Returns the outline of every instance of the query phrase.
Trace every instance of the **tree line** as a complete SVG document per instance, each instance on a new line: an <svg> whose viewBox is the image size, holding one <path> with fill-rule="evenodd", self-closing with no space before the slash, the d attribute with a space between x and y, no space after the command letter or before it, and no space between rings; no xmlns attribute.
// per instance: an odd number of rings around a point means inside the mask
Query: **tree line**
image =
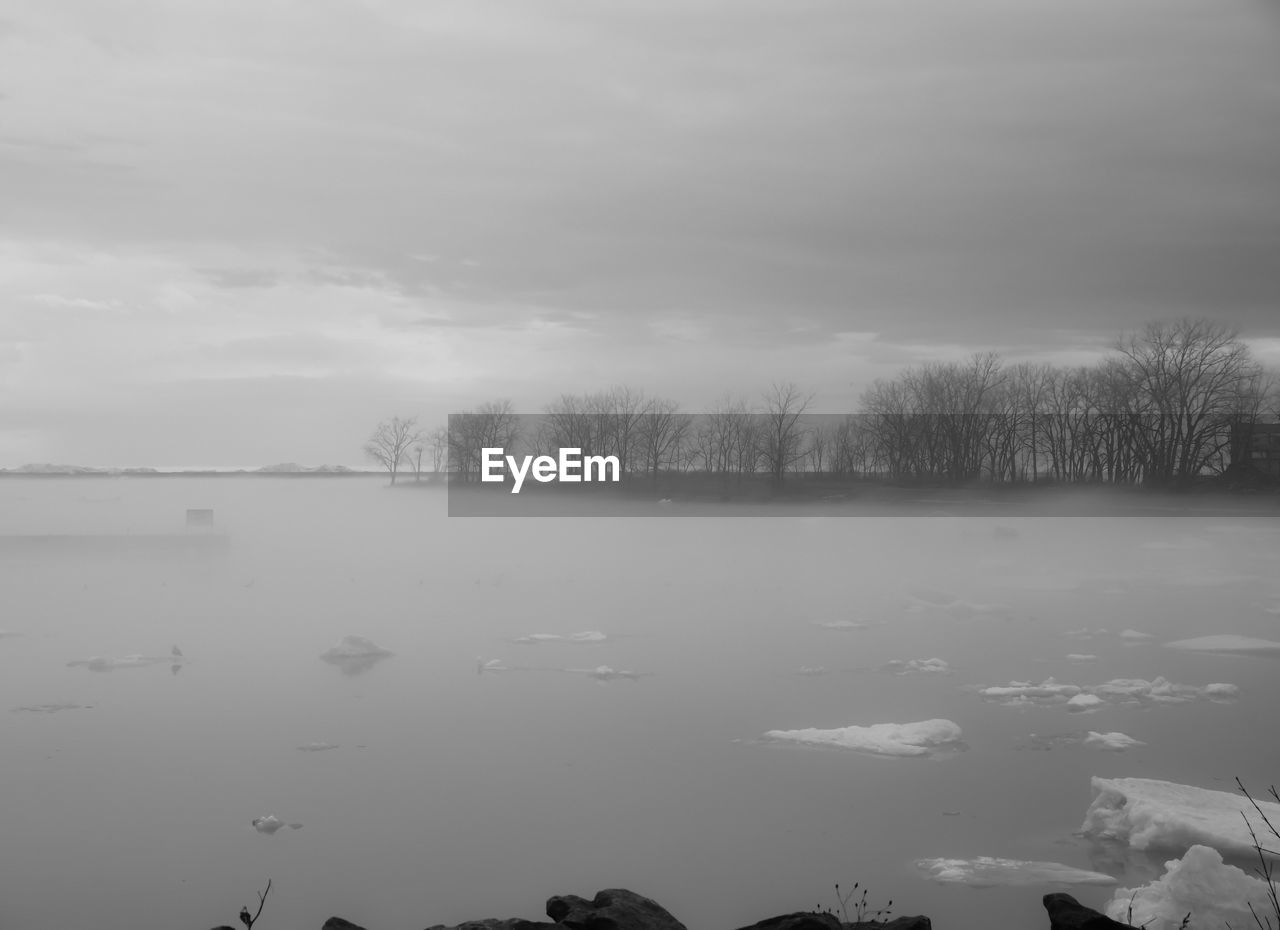
<svg viewBox="0 0 1280 930"><path fill-rule="evenodd" d="M813 395L792 383L776 383L753 404L742 398L724 398L705 414L683 413L678 402L622 386L591 394L563 394L536 416L518 416L506 400L450 416L448 426L422 431L413 417L380 423L365 450L395 478L406 464L421 478L424 454L435 472L448 471L454 480L478 480L483 447L554 456L560 448L579 448L583 455L614 455L629 479L675 472L712 474L728 479L763 476L780 483L789 475L820 475L947 483L1052 481L1178 486L1244 463L1256 425L1280 418L1277 378L1256 361L1235 331L1204 319L1154 323L1117 341L1111 354L1095 365L1008 364L995 353L978 353L963 362L930 362L877 381L861 395L858 411L845 415L812 414Z"/></svg>

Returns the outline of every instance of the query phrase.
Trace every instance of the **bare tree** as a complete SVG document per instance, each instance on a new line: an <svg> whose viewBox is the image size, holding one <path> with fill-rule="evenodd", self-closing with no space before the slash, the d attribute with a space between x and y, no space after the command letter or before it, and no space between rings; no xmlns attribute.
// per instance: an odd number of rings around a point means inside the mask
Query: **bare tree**
<svg viewBox="0 0 1280 930"><path fill-rule="evenodd" d="M411 447L420 440L416 417L406 418L395 417L379 423L363 450L367 456L382 465L390 473L390 483L394 485L400 465L408 458Z"/></svg>
<svg viewBox="0 0 1280 930"><path fill-rule="evenodd" d="M1186 319L1171 323L1161 322L1149 324L1140 335L1124 336L1117 345L1132 392L1147 420L1142 438L1147 466L1147 481L1157 484L1187 483L1198 477L1229 444L1230 420L1249 404L1251 389L1259 380L1259 369L1250 356L1249 348L1233 329L1207 320Z"/></svg>
<svg viewBox="0 0 1280 930"><path fill-rule="evenodd" d="M447 427L438 427L428 436L428 444L430 449L433 473L438 476L446 462L449 443Z"/></svg>
<svg viewBox="0 0 1280 930"><path fill-rule="evenodd" d="M765 408L761 418L759 451L764 465L775 483L781 483L786 472L793 469L805 456L805 431L800 424L800 419L812 400L813 394L802 394L794 383L773 384L770 391L764 395Z"/></svg>
<svg viewBox="0 0 1280 930"><path fill-rule="evenodd" d="M519 417L513 412L510 400L483 404L474 411L450 415L448 430L448 453L451 466L463 480L477 480L481 472L482 450L486 448L501 448L511 453L520 435Z"/></svg>

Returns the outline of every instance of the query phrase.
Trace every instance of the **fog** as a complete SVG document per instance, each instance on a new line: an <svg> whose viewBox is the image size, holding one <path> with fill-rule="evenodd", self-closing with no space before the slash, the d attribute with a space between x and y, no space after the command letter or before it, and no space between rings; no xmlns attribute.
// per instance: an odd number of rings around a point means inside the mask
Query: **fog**
<svg viewBox="0 0 1280 930"><path fill-rule="evenodd" d="M987 856L1105 872L1132 886L1156 876L1167 855L1107 849L1075 836L1091 799L1090 776L1139 776L1230 790L1235 775L1260 790L1280 777L1273 732L1280 691L1277 658L1170 649L1163 643L1220 634L1280 640L1280 533L1274 516L1111 517L942 515L827 518L817 509L729 518L710 510L689 519L448 517L444 492L362 478L11 478L0 482L0 742L0 928L228 925L271 879L263 927L319 927L331 913L383 930L486 917L539 918L547 896L624 886L656 899L693 930L739 926L789 911L836 905L833 884L869 886L869 903L959 929L1044 922L1037 887L970 888L932 880L916 861ZM767 732L916 723L952 720L964 736L946 752L896 756L766 739ZM26 534L182 534L186 508L212 508L221 548L39 545ZM1077 706L1030 700L1012 705L983 690L1052 679L1099 698ZM1122 696L1106 682L1164 676L1184 701ZM390 653L367 661L324 661L351 636ZM1070 893L1096 907L1112 889L1077 886ZM263 832L252 821L272 817L283 827Z"/></svg>

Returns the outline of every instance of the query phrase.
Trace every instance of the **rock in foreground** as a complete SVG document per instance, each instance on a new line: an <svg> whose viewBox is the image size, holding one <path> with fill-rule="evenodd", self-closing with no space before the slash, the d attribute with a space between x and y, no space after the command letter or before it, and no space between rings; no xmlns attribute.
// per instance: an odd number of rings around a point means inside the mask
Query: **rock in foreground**
<svg viewBox="0 0 1280 930"><path fill-rule="evenodd" d="M1079 903L1076 899L1066 893L1052 893L1044 896L1043 903L1049 915L1051 930L1135 930L1130 925L1121 923Z"/></svg>
<svg viewBox="0 0 1280 930"><path fill-rule="evenodd" d="M685 926L657 902L626 889L605 889L589 901L574 895L554 896L546 902L546 912L553 922L534 922L516 918L473 920L452 926L434 925L427 930L575 930L686 930ZM761 921L742 930L842 930L853 925L843 924L830 913L798 912ZM869 921L858 925L864 930L932 930L929 918L917 915L884 922Z"/></svg>

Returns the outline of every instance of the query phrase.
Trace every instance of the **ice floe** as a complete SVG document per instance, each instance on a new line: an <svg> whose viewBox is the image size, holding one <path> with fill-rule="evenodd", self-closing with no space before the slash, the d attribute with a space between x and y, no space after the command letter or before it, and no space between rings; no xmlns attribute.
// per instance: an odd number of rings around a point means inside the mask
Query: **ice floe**
<svg viewBox="0 0 1280 930"><path fill-rule="evenodd" d="M1129 736L1121 732L1114 732L1102 733L1095 731L1089 731L1082 743L1086 747L1104 751L1121 752L1134 747L1147 745L1146 743Z"/></svg>
<svg viewBox="0 0 1280 930"><path fill-rule="evenodd" d="M1165 647L1186 651L1233 654L1280 655L1280 642L1232 634L1220 634L1180 640L1165 643Z"/></svg>
<svg viewBox="0 0 1280 930"><path fill-rule="evenodd" d="M92 709L93 705L84 705L73 703L45 703L47 704L27 705L12 708L12 712L26 712L52 714L67 710L82 709Z"/></svg>
<svg viewBox="0 0 1280 930"><path fill-rule="evenodd" d="M828 621L815 622L815 625L830 630L841 632L849 632L866 629L868 624L864 622L845 620L834 620Z"/></svg>
<svg viewBox="0 0 1280 930"><path fill-rule="evenodd" d="M961 884L974 887L1010 886L1019 887L1047 884L1105 886L1116 885L1116 879L1104 873L1089 871L1054 862L1019 860L983 856L969 859L949 858L921 859L915 865L935 882Z"/></svg>
<svg viewBox="0 0 1280 930"><path fill-rule="evenodd" d="M951 670L949 665L944 659L936 658L901 660L891 660L881 667L883 671L901 675L915 672L934 673L946 673Z"/></svg>
<svg viewBox="0 0 1280 930"><path fill-rule="evenodd" d="M808 677L815 677L825 675L828 670L822 666L801 666L798 670L796 674Z"/></svg>
<svg viewBox="0 0 1280 930"><path fill-rule="evenodd" d="M1079 712L1088 712L1101 707L1104 703L1103 699L1095 694L1087 693L1080 693L1069 698L1066 703L1068 710Z"/></svg>
<svg viewBox="0 0 1280 930"><path fill-rule="evenodd" d="M84 667L94 671L109 671L118 669L146 667L160 664L169 665L176 670L188 661L179 653L161 656L136 654L117 657L96 656L86 659L72 661L67 663L67 667Z"/></svg>
<svg viewBox="0 0 1280 930"><path fill-rule="evenodd" d="M1071 653L1066 656L1066 660L1073 662L1089 662L1096 661L1099 657L1095 654L1085 654Z"/></svg>
<svg viewBox="0 0 1280 930"><path fill-rule="evenodd" d="M581 674L599 681L605 682L623 679L636 680L650 673L644 673L628 670L617 670L607 665L601 665L591 669L564 669L564 671L573 674Z"/></svg>
<svg viewBox="0 0 1280 930"><path fill-rule="evenodd" d="M1136 889L1120 888L1103 909L1110 918L1152 930L1178 930L1186 914L1191 913L1196 927L1255 927L1249 907L1251 903L1259 916L1269 912L1267 883L1225 862L1215 849L1202 845L1192 845L1181 858L1167 861L1164 876Z"/></svg>
<svg viewBox="0 0 1280 930"><path fill-rule="evenodd" d="M569 634L537 633L529 634L515 638L511 642L524 645L534 645L547 643L595 644L609 641L609 636L601 631L583 631Z"/></svg>
<svg viewBox="0 0 1280 930"><path fill-rule="evenodd" d="M252 823L254 829L263 834L272 835L281 829L285 827L296 830L302 828L303 824L295 822L287 824L274 815L268 815L263 817L253 818Z"/></svg>
<svg viewBox="0 0 1280 930"><path fill-rule="evenodd" d="M1132 629L1125 629L1119 634L1121 638L1129 642L1142 642L1150 640L1154 637L1150 634Z"/></svg>
<svg viewBox="0 0 1280 930"><path fill-rule="evenodd" d="M298 751L311 752L319 752L331 750L339 748L339 744L323 742L313 742L296 747Z"/></svg>
<svg viewBox="0 0 1280 930"><path fill-rule="evenodd" d="M1092 777L1091 783L1094 796L1081 828L1082 834L1092 839L1118 841L1138 850L1158 849L1182 852L1197 844L1208 846L1228 855L1250 855L1254 849L1243 813L1253 814L1249 801L1241 795L1145 778L1108 778ZM1280 823L1280 804L1259 800L1258 805L1273 823Z"/></svg>
<svg viewBox="0 0 1280 930"><path fill-rule="evenodd" d="M1114 679L1095 686L1084 686L1061 682L1051 677L1037 684L1029 681L1012 681L1007 685L979 687L977 693L987 700L1010 706L1045 706L1062 705L1077 711L1095 709L1105 704L1122 704L1181 703L1201 699L1227 703L1239 696L1239 687L1228 683L1214 683L1201 687L1176 684L1161 676L1151 679Z"/></svg>
<svg viewBox="0 0 1280 930"><path fill-rule="evenodd" d="M395 654L380 646L370 639L359 635L347 635L320 655L321 659L340 668L345 674L353 674L370 669L379 662Z"/></svg>
<svg viewBox="0 0 1280 930"><path fill-rule="evenodd" d="M770 730L764 734L764 739L838 748L879 755L912 757L927 756L942 750L957 748L961 740L961 728L951 720L936 718L924 721L902 724L888 723L827 729L810 728L791 730Z"/></svg>

